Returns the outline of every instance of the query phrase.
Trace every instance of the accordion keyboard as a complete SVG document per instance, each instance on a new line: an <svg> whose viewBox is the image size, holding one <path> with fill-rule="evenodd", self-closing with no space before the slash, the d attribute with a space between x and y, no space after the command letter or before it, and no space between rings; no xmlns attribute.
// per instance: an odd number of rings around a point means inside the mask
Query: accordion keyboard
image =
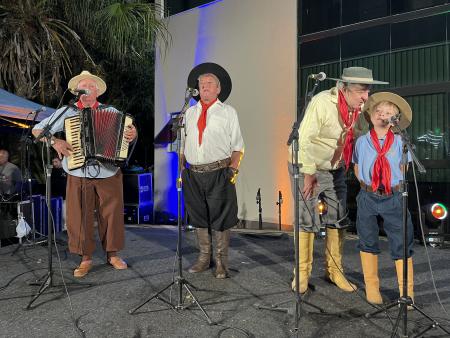
<svg viewBox="0 0 450 338"><path fill-rule="evenodd" d="M81 129L80 116L79 115L71 117L65 119L65 123L66 141L72 146L73 150L70 156L67 157L68 165L68 169L70 170L79 168L83 166L85 162L85 156L83 155L81 137Z"/></svg>

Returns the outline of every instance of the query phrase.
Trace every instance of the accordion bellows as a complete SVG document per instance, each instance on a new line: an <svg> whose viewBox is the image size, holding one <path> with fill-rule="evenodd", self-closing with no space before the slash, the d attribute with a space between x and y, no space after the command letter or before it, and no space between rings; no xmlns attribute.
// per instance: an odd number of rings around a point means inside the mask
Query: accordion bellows
<svg viewBox="0 0 450 338"><path fill-rule="evenodd" d="M68 156L68 169L71 170L83 167L95 161L99 161L104 163L108 163L119 166L127 160L129 144L124 137L124 132L125 128L133 124L133 118L129 115L111 108L102 108L96 109L86 108L79 111L79 114L65 119L65 125L66 141L72 146L73 150L71 156Z"/></svg>

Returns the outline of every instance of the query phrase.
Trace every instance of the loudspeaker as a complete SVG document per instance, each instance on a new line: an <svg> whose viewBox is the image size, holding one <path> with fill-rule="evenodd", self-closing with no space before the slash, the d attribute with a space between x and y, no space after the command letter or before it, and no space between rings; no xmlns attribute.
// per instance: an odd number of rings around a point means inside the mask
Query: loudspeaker
<svg viewBox="0 0 450 338"><path fill-rule="evenodd" d="M146 203L148 204L135 205L137 204L132 205L126 204L124 206L124 220L125 224L153 224L153 203Z"/></svg>
<svg viewBox="0 0 450 338"><path fill-rule="evenodd" d="M63 197L52 197L51 200L51 216L53 217L53 221L55 233L62 232L63 228L62 221L62 213ZM36 227L38 232L43 233L41 234L48 235L48 226L47 221L48 213L48 209L46 205L46 200L45 196L41 196L42 216L42 222L40 228Z"/></svg>
<svg viewBox="0 0 450 338"><path fill-rule="evenodd" d="M152 173L146 173L142 174L123 174L123 186L124 204L135 205L142 205L150 203L153 203L152 177Z"/></svg>

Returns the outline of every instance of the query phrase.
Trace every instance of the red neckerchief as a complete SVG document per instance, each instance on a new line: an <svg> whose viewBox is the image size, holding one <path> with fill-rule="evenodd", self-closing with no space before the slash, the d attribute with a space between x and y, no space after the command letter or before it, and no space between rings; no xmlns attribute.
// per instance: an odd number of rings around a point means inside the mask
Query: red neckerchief
<svg viewBox="0 0 450 338"><path fill-rule="evenodd" d="M382 149L380 146L378 138L376 133L374 129L370 129L370 134L372 142L378 154L376 159L374 163L372 175L372 190L375 191L379 188L380 182L384 187L386 193L391 193L391 170L389 162L385 155L389 150L394 140L394 134L390 129L387 134Z"/></svg>
<svg viewBox="0 0 450 338"><path fill-rule="evenodd" d="M198 125L199 137L199 145L203 144L202 143L202 138L205 127L206 129L207 110L217 101L217 97L216 99L208 104L204 103L202 100L200 101L202 108L201 114L198 120L197 127Z"/></svg>
<svg viewBox="0 0 450 338"><path fill-rule="evenodd" d="M81 101L81 100L77 101L76 104L77 108L81 110L82 109L86 108ZM99 103L97 100L91 108L93 109L97 109L99 105Z"/></svg>
<svg viewBox="0 0 450 338"><path fill-rule="evenodd" d="M344 144L343 155L346 167L346 170L348 170L352 158L353 144L354 138L353 131L353 127L354 123L357 119L360 112L360 110L355 110L353 114L349 114L348 106L343 94L339 89L338 100L338 109L340 113L341 118L344 124L344 129L346 132L345 140Z"/></svg>

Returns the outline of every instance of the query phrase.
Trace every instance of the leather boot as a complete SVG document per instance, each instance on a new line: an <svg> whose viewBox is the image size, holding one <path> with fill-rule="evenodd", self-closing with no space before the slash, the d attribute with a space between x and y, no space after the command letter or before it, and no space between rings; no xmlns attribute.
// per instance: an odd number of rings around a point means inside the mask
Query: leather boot
<svg viewBox="0 0 450 338"><path fill-rule="evenodd" d="M307 232L299 231L299 269L298 267L299 274L299 292L303 293L307 291L309 279L311 275L312 270L313 256L314 234L313 232ZM295 291L295 268L294 270L294 279L291 285L292 290Z"/></svg>
<svg viewBox="0 0 450 338"><path fill-rule="evenodd" d="M325 278L329 280L337 286L344 291L348 292L352 292L357 289L356 285L348 281L344 274L342 263L342 259L344 236L344 230L326 228L326 252L325 250L326 263Z"/></svg>
<svg viewBox="0 0 450 338"><path fill-rule="evenodd" d="M195 273L202 272L210 268L211 246L211 239L209 233L208 228L197 228L196 230L198 245L200 252L196 262L194 265L190 267L188 271L191 273Z"/></svg>
<svg viewBox="0 0 450 338"><path fill-rule="evenodd" d="M360 251L360 254L364 278L366 293L366 298L368 302L375 304L381 304L383 303L379 288L378 265L378 255L366 252Z"/></svg>
<svg viewBox="0 0 450 338"><path fill-rule="evenodd" d="M408 275L407 286L407 296L409 296L412 300L414 303L414 282L413 261L411 256L407 260ZM400 260L395 260L395 263L398 281L400 296L403 296L403 259L398 259ZM412 309L412 307L408 306L408 309Z"/></svg>
<svg viewBox="0 0 450 338"><path fill-rule="evenodd" d="M215 277L219 279L223 279L228 277L228 250L230 238L230 230L226 230L224 231L215 231L216 245L216 253L215 257L216 263Z"/></svg>

